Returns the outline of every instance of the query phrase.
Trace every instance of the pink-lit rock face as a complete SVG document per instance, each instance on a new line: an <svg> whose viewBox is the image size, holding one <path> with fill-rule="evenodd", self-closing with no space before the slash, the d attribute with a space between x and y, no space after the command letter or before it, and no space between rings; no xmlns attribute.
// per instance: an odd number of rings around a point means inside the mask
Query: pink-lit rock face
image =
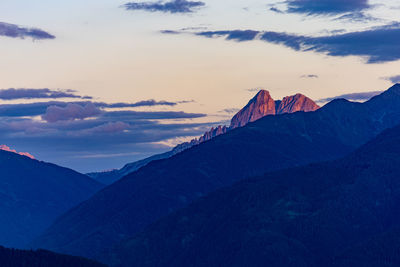
<svg viewBox="0 0 400 267"><path fill-rule="evenodd" d="M21 155L21 156L25 156L31 158L31 159L35 159L35 157L34 156L27 152L17 152L16 150L12 149L9 147L5 145L0 145L0 150L2 150L15 153Z"/></svg>
<svg viewBox="0 0 400 267"><path fill-rule="evenodd" d="M275 115L276 113L275 102L270 95L268 91L264 90L258 91L258 93L247 105L232 118L231 124L230 128L235 128L245 126L247 123L255 121L265 116L270 115Z"/></svg>
<svg viewBox="0 0 400 267"><path fill-rule="evenodd" d="M285 97L280 103L277 107L276 114L292 113L300 111L309 112L319 109L319 107L314 101L307 97L301 94L295 94L297 95L289 96Z"/></svg>

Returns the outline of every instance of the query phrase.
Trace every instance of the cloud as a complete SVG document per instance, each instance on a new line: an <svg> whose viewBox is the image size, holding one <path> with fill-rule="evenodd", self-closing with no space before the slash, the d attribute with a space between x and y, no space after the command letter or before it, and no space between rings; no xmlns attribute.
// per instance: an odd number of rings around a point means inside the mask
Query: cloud
<svg viewBox="0 0 400 267"><path fill-rule="evenodd" d="M319 78L319 76L315 74L310 74L306 75L303 75L299 78L309 78L314 79Z"/></svg>
<svg viewBox="0 0 400 267"><path fill-rule="evenodd" d="M31 38L34 40L51 39L55 39L55 36L52 35L40 29L34 28L27 28L18 26L18 25L1 22L0 23L0 36L4 36L14 38L20 38L22 39L27 38Z"/></svg>
<svg viewBox="0 0 400 267"><path fill-rule="evenodd" d="M205 3L200 1L175 0L174 0L167 2L160 2L162 1L154 2L133 2L127 3L123 6L128 10L142 10L152 12L176 13L192 13L197 9L201 7L205 6Z"/></svg>
<svg viewBox="0 0 400 267"><path fill-rule="evenodd" d="M395 75L397 76L384 77L383 79L387 80L395 84L396 83L400 83L400 75Z"/></svg>
<svg viewBox="0 0 400 267"><path fill-rule="evenodd" d="M234 114L238 112L240 109L238 108L229 108L225 109L218 111L220 113Z"/></svg>
<svg viewBox="0 0 400 267"><path fill-rule="evenodd" d="M102 118L112 118L115 120L128 120L126 121L133 120L162 120L183 119L188 119L201 118L207 115L200 113L188 113L181 111L169 111L153 112L131 111L114 111L112 112L107 112L102 114Z"/></svg>
<svg viewBox="0 0 400 267"><path fill-rule="evenodd" d="M39 89L35 89L21 88L17 89L13 88L7 89L0 89L0 99L5 100L28 99L46 99L69 98L74 98L89 99L93 97L76 95L74 90L52 90L47 88Z"/></svg>
<svg viewBox="0 0 400 267"><path fill-rule="evenodd" d="M379 21L380 19L374 17L366 14L363 12L350 12L352 13L347 13L338 17L337 17L333 20L345 20L351 22L362 22L375 21Z"/></svg>
<svg viewBox="0 0 400 267"><path fill-rule="evenodd" d="M338 57L353 56L357 56L365 58L367 63L379 63L400 60L400 23L395 23L387 25L371 28L366 30L346 33L321 36L308 36L292 34L283 32L242 30L220 31L214 31L198 32L194 34L211 38L221 37L225 37L225 39L240 42L245 41L260 40L270 43L282 45L297 51L305 52L310 51L316 52Z"/></svg>
<svg viewBox="0 0 400 267"><path fill-rule="evenodd" d="M300 13L308 15L332 15L359 11L367 9L371 7L367 0L288 0L284 2L287 6L287 12L292 13Z"/></svg>
<svg viewBox="0 0 400 267"><path fill-rule="evenodd" d="M246 91L251 92L258 92L262 90L265 90L265 88L261 87L253 87L255 88L246 89Z"/></svg>
<svg viewBox="0 0 400 267"><path fill-rule="evenodd" d="M69 104L65 107L53 106L48 107L46 113L42 115L42 119L48 122L52 123L63 120L68 120L83 119L96 116L102 113L102 111L92 103L89 103L83 106L76 104Z"/></svg>
<svg viewBox="0 0 400 267"><path fill-rule="evenodd" d="M95 127L87 130L88 133L92 133L109 134L119 133L129 129L131 127L128 123L120 122L108 122L108 123L98 126Z"/></svg>
<svg viewBox="0 0 400 267"><path fill-rule="evenodd" d="M284 14L285 12L276 7L272 6L273 7L269 8L269 10L275 12L275 13Z"/></svg>
<svg viewBox="0 0 400 267"><path fill-rule="evenodd" d="M230 31L205 31L196 33L196 35L211 38L225 36L227 40L231 40L241 42L254 40L256 37L260 32L259 31L247 30L234 30Z"/></svg>
<svg viewBox="0 0 400 267"><path fill-rule="evenodd" d="M191 103L195 102L193 100L187 101L180 101L174 102L164 101L146 100L133 103L122 102L116 103L93 102L89 101L81 101L69 102L55 101L41 102L18 104L6 104L0 105L0 117L12 117L35 116L42 115L46 112L48 107L52 106L56 106L64 108L69 104L74 104L82 106L92 103L97 107L103 109L107 108L111 109L116 108L129 108L142 107L165 106L175 106L179 104Z"/></svg>
<svg viewBox="0 0 400 267"><path fill-rule="evenodd" d="M335 99L341 99L343 98L352 101L366 101L373 97L382 93L382 91L374 91L370 92L366 92L354 93L345 94L333 97L326 98L317 100L318 103L324 103L329 102Z"/></svg>
<svg viewBox="0 0 400 267"><path fill-rule="evenodd" d="M110 108L120 108L135 107L154 106L175 106L179 103L184 102L186 101L174 102L165 101L147 100L143 100L145 101L141 101L134 103L122 103L104 104L105 103L100 104L100 106Z"/></svg>
<svg viewBox="0 0 400 267"><path fill-rule="evenodd" d="M136 111L122 108L129 107L161 105L174 106L181 103L189 103L193 101L179 101L175 102L147 100L133 103L109 103L85 101L66 102L60 101L54 101L31 103L10 104L0 105L0 140L5 144L12 144L18 147L22 147L26 151L31 151L40 159L87 172L99 169L120 167L126 163L135 161L154 154L167 151L169 148L159 145L163 141L178 137L199 136L210 127L210 123L199 123L193 119L206 117L206 114L198 113L189 113L182 111ZM102 160L88 158L83 161L79 156L92 155L121 155ZM132 155L132 151L136 151L137 155Z"/></svg>

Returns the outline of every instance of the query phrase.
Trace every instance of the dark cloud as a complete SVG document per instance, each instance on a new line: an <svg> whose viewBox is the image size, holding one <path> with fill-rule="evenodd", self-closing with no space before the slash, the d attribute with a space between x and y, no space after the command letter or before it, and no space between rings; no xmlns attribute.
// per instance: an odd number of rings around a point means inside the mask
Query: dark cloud
<svg viewBox="0 0 400 267"><path fill-rule="evenodd" d="M395 75L397 76L393 76L382 78L389 81L395 84L396 83L400 83L400 75Z"/></svg>
<svg viewBox="0 0 400 267"><path fill-rule="evenodd" d="M70 103L66 107L52 106L48 107L45 114L42 115L42 119L48 122L53 123L58 121L67 120L84 119L101 115L102 111L92 103L89 103L83 106L76 104Z"/></svg>
<svg viewBox="0 0 400 267"><path fill-rule="evenodd" d="M141 101L134 103L122 103L104 104L106 103L97 104L103 107L112 108L121 108L134 107L153 106L175 106L179 103L184 102L185 101L177 102L162 101L150 100L143 100L145 101Z"/></svg>
<svg viewBox="0 0 400 267"><path fill-rule="evenodd" d="M180 119L191 119L204 117L207 115L200 113L188 113L180 111L168 111L154 112L132 111L115 111L111 112L106 112L101 117L116 120L123 120L127 121L134 120L159 120Z"/></svg>
<svg viewBox="0 0 400 267"><path fill-rule="evenodd" d="M375 21L379 21L379 19L372 16L368 15L363 12L350 12L352 13L348 13L335 18L334 20L345 20L351 22L364 22Z"/></svg>
<svg viewBox="0 0 400 267"><path fill-rule="evenodd" d="M272 6L274 7L270 7L269 10L274 12L277 13L281 14L285 13L285 12L276 7Z"/></svg>
<svg viewBox="0 0 400 267"><path fill-rule="evenodd" d="M300 13L310 15L325 15L338 14L350 12L354 12L364 10L370 8L371 6L368 2L368 0L287 0L285 2L287 6L287 12L292 13Z"/></svg>
<svg viewBox="0 0 400 267"><path fill-rule="evenodd" d="M167 2L135 2L127 3L123 6L128 10L142 10L152 12L177 13L192 13L197 9L201 7L205 6L205 3L200 1L175 0L174 0Z"/></svg>
<svg viewBox="0 0 400 267"><path fill-rule="evenodd" d="M20 39L28 38L32 38L33 40L50 39L55 39L55 36L52 35L42 30L35 28L27 28L18 26L18 25L1 22L0 23L0 36L4 36L14 38L22 38Z"/></svg>
<svg viewBox="0 0 400 267"><path fill-rule="evenodd" d="M198 32L194 34L199 36L203 36L211 38L224 37L228 40L238 41L238 42L255 40L259 39L266 42L283 45L297 51L312 51L338 57L351 56L359 56L365 58L368 63L379 63L393 61L400 59L400 23L391 24L379 27L375 27L367 30L340 34L321 36L316 37L292 34L281 32L264 31L266 32L247 30L217 31Z"/></svg>
<svg viewBox="0 0 400 267"><path fill-rule="evenodd" d="M254 40L256 37L260 32L259 31L247 30L233 30L231 31L208 31L200 32L196 33L196 35L211 38L225 36L227 40L232 40L240 42Z"/></svg>
<svg viewBox="0 0 400 267"><path fill-rule="evenodd" d="M182 101L174 102L164 101L146 100L133 103L126 103L122 102L118 103L107 103L101 102L81 101L70 102L54 101L42 102L19 104L6 104L0 105L0 117L11 117L36 116L45 114L47 110L50 106L56 106L60 108L66 108L66 106L70 104L74 104L84 106L90 103L94 104L98 108L104 109L107 108L113 109L114 108L128 108L141 107L164 106L175 106L179 104L190 103L194 100L188 101Z"/></svg>
<svg viewBox="0 0 400 267"><path fill-rule="evenodd" d="M382 91L371 91L373 92L369 92L353 93L345 94L333 97L326 98L318 100L317 102L322 103L330 102L331 101L335 99L346 99L352 101L366 101L373 97L382 93Z"/></svg>
<svg viewBox="0 0 400 267"><path fill-rule="evenodd" d="M13 88L7 89L0 89L0 99L4 100L27 99L46 99L69 98L74 98L89 99L93 98L88 96L83 96L77 95L75 90L54 90L46 88L40 89L35 89L21 88L17 89Z"/></svg>
<svg viewBox="0 0 400 267"><path fill-rule="evenodd" d="M357 32L353 32L329 36L313 37L298 35L284 33L270 32L266 32L262 34L261 39L267 42L284 45L298 51L313 51L321 53L325 53L331 56L358 56L365 57L368 63L377 63L390 61L394 61L400 59L400 49L398 49L400 42L400 24L393 24L395 25L390 25Z"/></svg>
<svg viewBox="0 0 400 267"><path fill-rule="evenodd" d="M309 74L307 75L302 75L301 78L315 78L313 79L318 78L319 78L319 76L315 74Z"/></svg>
<svg viewBox="0 0 400 267"><path fill-rule="evenodd" d="M0 105L0 140L5 144L17 147L34 154L40 160L49 161L77 169L84 172L109 168L120 167L126 163L141 159L155 153L165 152L170 149L164 145L166 140L196 136L200 135L210 127L210 123L196 123L191 119L205 117L205 114L191 113L180 111L160 111L156 112L124 110L109 110L109 107L151 105L158 101L142 101L135 103L121 103L111 104L87 101L73 102L49 101L50 102ZM101 162L95 159L98 154L111 157ZM87 159L81 160L87 155L94 160ZM41 115L42 121L36 118ZM136 156L131 154L135 150ZM125 156L111 156L113 155L127 155Z"/></svg>

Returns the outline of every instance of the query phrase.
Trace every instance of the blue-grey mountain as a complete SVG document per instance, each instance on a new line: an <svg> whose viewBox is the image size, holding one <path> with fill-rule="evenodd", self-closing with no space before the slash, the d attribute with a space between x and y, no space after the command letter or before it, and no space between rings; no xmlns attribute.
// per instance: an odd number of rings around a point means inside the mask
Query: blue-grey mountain
<svg viewBox="0 0 400 267"><path fill-rule="evenodd" d="M239 127L184 151L170 158L152 162L137 171L126 176L60 217L44 234L33 243L34 247L40 247L66 253L91 257L98 257L101 253L124 239L129 238L141 231L151 223L160 218L188 205L194 200L222 187L228 186L249 176L260 175L266 172L297 166L318 161L338 158L348 153L373 138L384 130L400 123L400 85L396 85L385 92L364 103L355 103L344 100L336 100L313 112L300 112L264 117L243 127Z"/></svg>

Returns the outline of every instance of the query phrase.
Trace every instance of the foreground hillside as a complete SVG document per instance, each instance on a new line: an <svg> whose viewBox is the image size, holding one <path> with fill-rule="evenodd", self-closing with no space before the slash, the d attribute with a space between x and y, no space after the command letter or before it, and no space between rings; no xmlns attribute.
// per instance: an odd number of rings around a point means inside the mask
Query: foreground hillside
<svg viewBox="0 0 400 267"><path fill-rule="evenodd" d="M86 176L78 173L74 171L51 164L42 162L10 152L0 150L0 167L1 171L0 180L0 244L9 247L22 247L42 232L60 215L69 209L88 198L103 187L102 185Z"/></svg>
<svg viewBox="0 0 400 267"><path fill-rule="evenodd" d="M58 254L48 251L43 250L33 251L10 249L8 249L0 246L0 265L3 267L106 267L106 265L101 264L94 261L82 258Z"/></svg>
<svg viewBox="0 0 400 267"><path fill-rule="evenodd" d="M346 158L332 162L315 164L268 174L261 177L245 180L229 188L217 191L182 210L157 222L132 239L121 243L114 251L112 263L116 266L275 266L400 266L400 260L400 126L384 133Z"/></svg>
<svg viewBox="0 0 400 267"><path fill-rule="evenodd" d="M91 257L100 257L103 252L121 240L131 237L159 218L188 205L194 200L216 189L230 185L244 178L272 171L328 159L338 158L373 138L383 130L400 123L400 85L396 85L384 93L363 104L340 100L333 101L317 111L308 113L300 112L275 116L267 116L244 127L235 129L167 159L153 162L106 188L62 216L39 238L31 245L60 252Z"/></svg>

